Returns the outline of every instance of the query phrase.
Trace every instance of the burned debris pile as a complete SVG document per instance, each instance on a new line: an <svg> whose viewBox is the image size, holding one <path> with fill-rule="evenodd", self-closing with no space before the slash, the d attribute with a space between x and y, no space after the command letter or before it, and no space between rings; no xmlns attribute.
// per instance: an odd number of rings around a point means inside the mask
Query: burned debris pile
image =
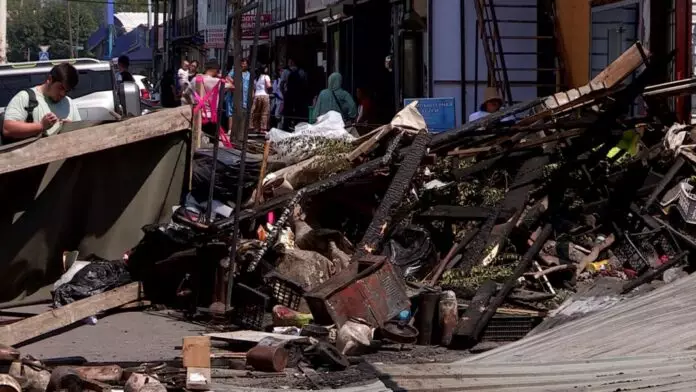
<svg viewBox="0 0 696 392"><path fill-rule="evenodd" d="M130 278L143 282L146 298L181 310L188 318L205 321L213 332L190 342L203 353L193 357L183 344L187 386L206 388L211 379L211 350L210 339L244 346L229 355L255 371L282 373L287 366L299 369L314 386L321 387L321 375L314 369L343 370L355 364L355 358L389 347L440 346L455 350L483 350L486 346L520 339L577 292L589 290L598 280L611 280L616 295L638 295L640 291L675 280L691 272L696 216L695 128L680 124L669 109L670 98L689 92L690 83L659 84L671 59L652 56L637 43L586 86L510 107L454 130L432 134L413 103L405 108L390 123L359 137L335 126L336 118L293 134L271 134L263 148L258 144L244 157L232 149L220 153L215 185L208 182L211 153L199 151L194 162L194 187L187 204L176 211L171 223L145 228L145 239L127 254ZM205 220L205 208L214 208L213 220ZM241 189L242 205L233 213ZM205 204L212 188L214 203Z"/></svg>

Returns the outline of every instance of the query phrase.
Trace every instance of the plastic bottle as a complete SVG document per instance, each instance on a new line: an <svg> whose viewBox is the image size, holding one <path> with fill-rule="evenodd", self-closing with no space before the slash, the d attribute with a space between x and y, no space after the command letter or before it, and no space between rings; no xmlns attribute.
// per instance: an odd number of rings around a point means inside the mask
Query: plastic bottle
<svg viewBox="0 0 696 392"><path fill-rule="evenodd" d="M445 291L440 295L439 310L440 328L442 332L441 339L441 344L444 346L448 346L452 339L453 334L458 322L458 309L456 295L453 291Z"/></svg>

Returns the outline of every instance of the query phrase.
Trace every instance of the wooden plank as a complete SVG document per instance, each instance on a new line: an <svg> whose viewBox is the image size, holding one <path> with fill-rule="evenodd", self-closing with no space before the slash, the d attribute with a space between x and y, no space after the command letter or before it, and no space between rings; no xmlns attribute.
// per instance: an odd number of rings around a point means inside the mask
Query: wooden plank
<svg viewBox="0 0 696 392"><path fill-rule="evenodd" d="M202 390L204 391L211 390L212 377L211 374L211 368L188 367L186 370L186 389L191 390Z"/></svg>
<svg viewBox="0 0 696 392"><path fill-rule="evenodd" d="M210 336L189 336L183 338L183 346L182 350L183 364L184 367L191 367L208 368L211 366L210 355L211 349Z"/></svg>
<svg viewBox="0 0 696 392"><path fill-rule="evenodd" d="M351 162L357 159L368 152L383 138L387 135L391 133L394 128L389 124L387 124L373 131L375 134L370 138L365 141L361 144L347 156L347 160Z"/></svg>
<svg viewBox="0 0 696 392"><path fill-rule="evenodd" d="M624 52L593 79L591 83L603 83L608 89L613 87L625 79L639 67L643 64L643 58L638 47L637 42ZM649 51L645 48L643 48L645 54L649 56Z"/></svg>
<svg viewBox="0 0 696 392"><path fill-rule="evenodd" d="M221 333L210 333L205 335L214 340L231 341L237 341L257 343L267 337L271 337L280 340L288 341L307 340L307 337L269 333L257 331L245 330Z"/></svg>
<svg viewBox="0 0 696 392"><path fill-rule="evenodd" d="M139 282L134 282L124 286L77 301L59 308L47 311L35 316L4 326L0 327L0 344L12 346L40 336L61 328L69 326L97 313L122 306L128 303L141 299L141 286Z"/></svg>
<svg viewBox="0 0 696 392"><path fill-rule="evenodd" d="M137 142L169 134L191 128L191 111L189 107L183 106L178 108L166 109L150 114L119 122L100 125L53 136L42 138L30 144L0 153L0 174L16 171L36 166Z"/></svg>

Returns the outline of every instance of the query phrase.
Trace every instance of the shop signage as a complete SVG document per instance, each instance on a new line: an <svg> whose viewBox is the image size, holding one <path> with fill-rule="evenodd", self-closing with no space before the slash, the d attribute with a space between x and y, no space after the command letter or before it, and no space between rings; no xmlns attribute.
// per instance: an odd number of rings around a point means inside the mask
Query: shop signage
<svg viewBox="0 0 696 392"><path fill-rule="evenodd" d="M204 34L206 47L210 49L224 49L225 41L226 27L223 25L209 26L206 29ZM251 41L254 37L254 30L256 18L255 14L242 15L242 41ZM260 25L263 27L272 23L272 18L271 14L260 14ZM269 31L261 31L259 35L259 41L269 40Z"/></svg>
<svg viewBox="0 0 696 392"><path fill-rule="evenodd" d="M325 9L326 8L339 2L341 0L305 0L305 14L307 14Z"/></svg>
<svg viewBox="0 0 696 392"><path fill-rule="evenodd" d="M242 16L242 40L254 40L254 35L256 18L256 14L246 14ZM271 14L260 14L260 23L261 27L263 27L271 24L272 20ZM265 40L269 38L269 31L261 31L259 37L260 40Z"/></svg>
<svg viewBox="0 0 696 392"><path fill-rule="evenodd" d="M428 98L404 99L404 107L414 101L418 101L417 107L419 111L424 118L430 132L437 133L455 128L456 122L455 99L451 97L447 98Z"/></svg>
<svg viewBox="0 0 696 392"><path fill-rule="evenodd" d="M225 41L225 27L223 26L221 27L208 27L205 31L205 44L207 48L214 49L224 49Z"/></svg>

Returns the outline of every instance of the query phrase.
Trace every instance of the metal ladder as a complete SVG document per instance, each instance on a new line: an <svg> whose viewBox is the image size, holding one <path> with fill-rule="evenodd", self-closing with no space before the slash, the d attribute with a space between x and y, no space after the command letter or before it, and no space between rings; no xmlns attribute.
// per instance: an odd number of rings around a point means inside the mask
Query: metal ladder
<svg viewBox="0 0 696 392"><path fill-rule="evenodd" d="M537 88L537 96L546 96L565 89L561 41L556 38L558 30L558 23L555 12L555 0L538 0L535 6L537 13L536 21L531 21L508 19L499 19L496 14L496 9L509 9L530 7L511 3L503 4L494 4L494 0L474 0L476 6L478 31L484 49L488 71L488 86L496 88L504 101L511 105L515 103L512 94L512 86L533 86ZM536 23L536 35L526 36L505 36L500 34L499 23L519 24L524 23ZM503 40L508 41L533 40L537 42L537 52L509 51L503 51ZM506 55L537 55L537 67L533 68L506 64ZM509 71L533 71L536 75L535 80L510 80Z"/></svg>
<svg viewBox="0 0 696 392"><path fill-rule="evenodd" d="M479 37L483 43L488 71L488 83L490 87L495 87L502 98L510 104L512 104L512 94L507 72L500 34L493 0L474 0L476 8Z"/></svg>

